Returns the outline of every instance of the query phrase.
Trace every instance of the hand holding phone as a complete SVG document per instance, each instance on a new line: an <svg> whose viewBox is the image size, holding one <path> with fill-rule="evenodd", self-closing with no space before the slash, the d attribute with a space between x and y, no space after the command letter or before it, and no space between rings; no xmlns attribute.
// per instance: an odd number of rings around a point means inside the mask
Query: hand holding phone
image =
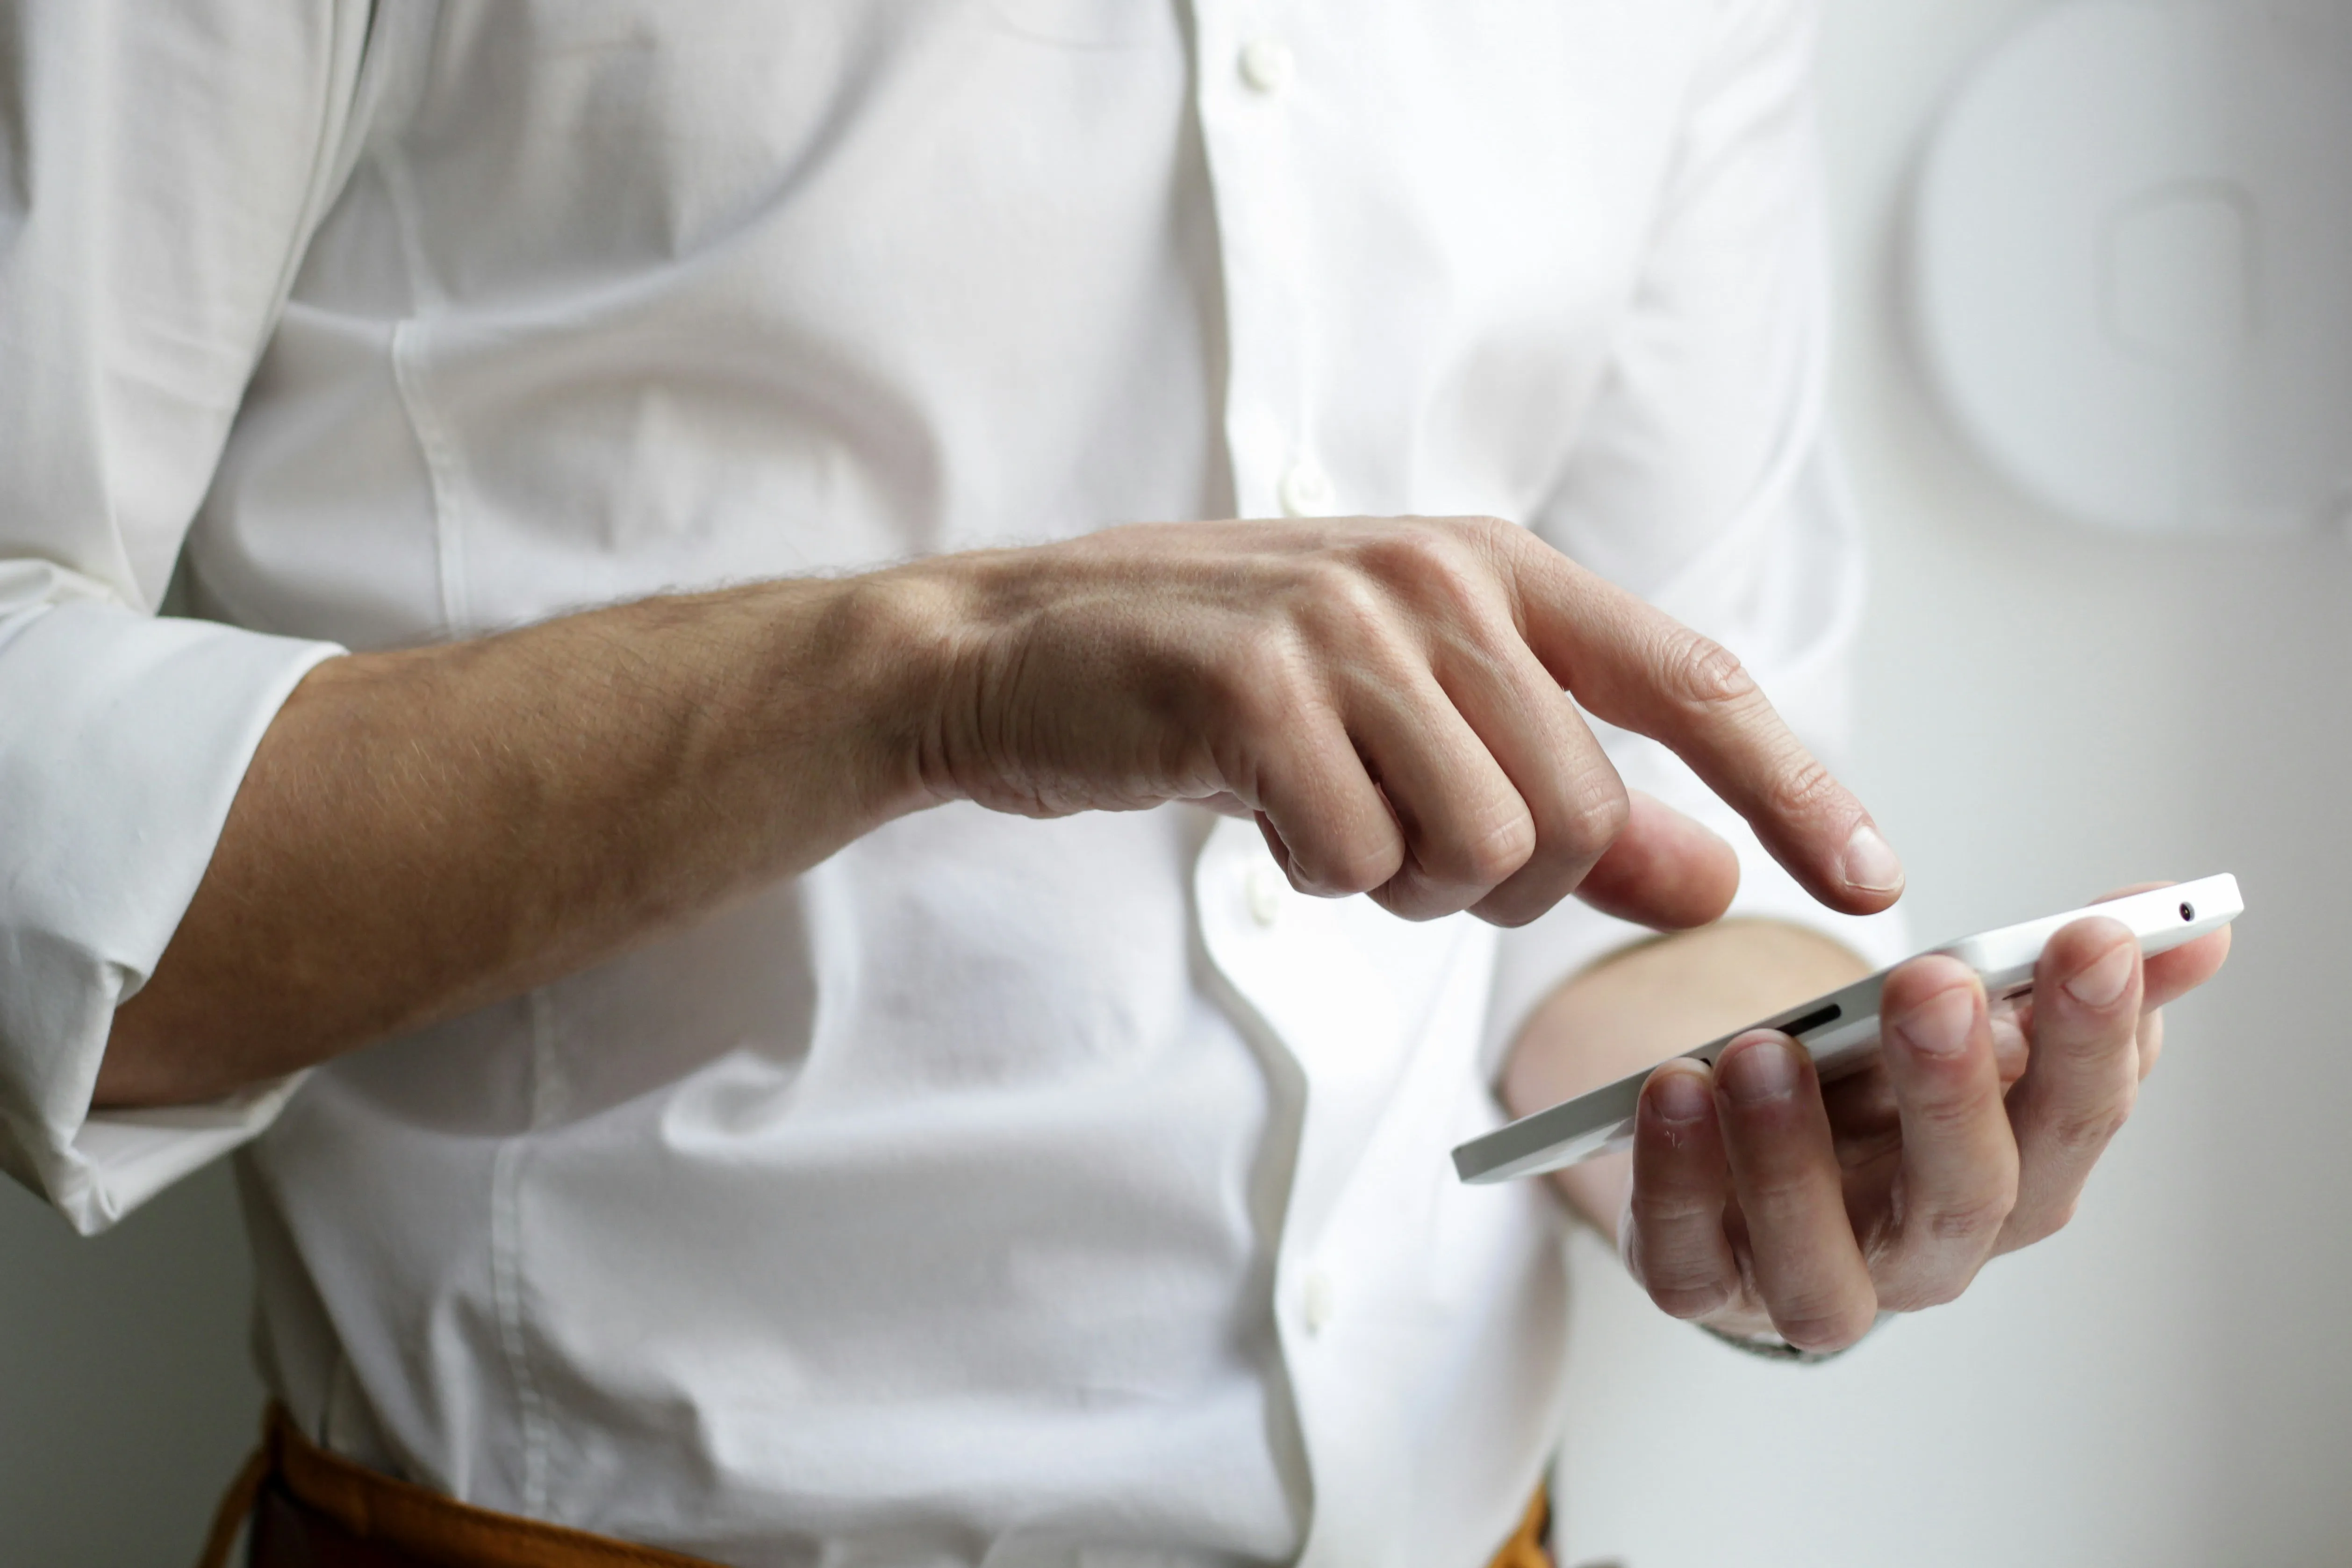
<svg viewBox="0 0 2352 1568"><path fill-rule="evenodd" d="M2033 967L2051 936L2076 920L2098 915L2122 922L2137 936L2143 957L2157 955L2231 924L2244 909L2235 877L2227 873L2134 894L1987 932L1930 950L1959 959L1979 972L1990 998L2010 1002L2032 991ZM1639 1096L1652 1069L1647 1068L1457 1146L1453 1155L1459 1179L1476 1186L1556 1170L1629 1145ZM1681 1054L1712 1063L1733 1040L1758 1028L1780 1030L1805 1048L1822 1082L1827 1083L1866 1064L1878 1052L1880 997L1890 968L1782 1011Z"/></svg>
<svg viewBox="0 0 2352 1568"><path fill-rule="evenodd" d="M1610 1214L1630 1272L1665 1312L1740 1337L1772 1330L1804 1351L1831 1351L1853 1343L1883 1311L1912 1311L1954 1299L1990 1257L2036 1242L2063 1227L2158 1052L2160 1005L2210 978L2229 950L2226 933L2198 934L2237 912L2235 882L2221 878L2135 894L1954 944L1765 1020L1783 1028L1745 1030L1618 1084L1617 1113L1598 1126L1559 1128L1573 1100L1514 1126L1543 1134L1537 1147L1486 1146L1486 1172L1558 1163L1562 1145L1580 1136L1604 1145L1633 1124L1631 1166L1577 1175L1577 1201L1596 1221ZM1822 1087L1814 1049L1842 1078ZM2013 1036L2018 1051L1996 1047L1996 1034ZM1834 998L1839 1016L1815 1018Z"/></svg>

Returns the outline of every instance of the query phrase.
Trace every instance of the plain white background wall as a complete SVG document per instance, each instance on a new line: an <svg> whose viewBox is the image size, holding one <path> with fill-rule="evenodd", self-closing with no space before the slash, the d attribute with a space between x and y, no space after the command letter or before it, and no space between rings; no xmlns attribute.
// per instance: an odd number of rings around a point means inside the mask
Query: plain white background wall
<svg viewBox="0 0 2352 1568"><path fill-rule="evenodd" d="M0 1179L0 1564L7 1568L186 1568L194 1561L214 1503L257 1438L262 1395L247 1351L250 1270L228 1170L223 1165L169 1191L102 1239L84 1241L14 1185Z"/></svg>
<svg viewBox="0 0 2352 1568"><path fill-rule="evenodd" d="M1618 1557L1633 1567L2278 1564L2352 1562L2352 1232L2337 1197L2352 1157L2352 1071L2330 995L2352 946L2352 837L2336 802L2352 768L2352 547L2336 537L2248 545L2104 538L2034 514L2007 495L1946 432L1914 373L1900 318L1900 213L1925 128L1969 61L2033 6L2030 0L1831 0L1822 72L1843 290L1841 423L1875 542L1877 595L1864 643L1861 746L1850 771L1910 861L1912 913L1923 940L2045 911L2130 879L2237 871L2252 904L2232 965L2210 996L2178 1010L2168 1059L2072 1229L2045 1249L1996 1264L1963 1303L1893 1327L1841 1364L1804 1371L1750 1363L1654 1315L1593 1248L1579 1257L1579 1396L1562 1494L1568 1563ZM226 1174L216 1169L167 1196L104 1240L80 1243L21 1193L0 1194L0 1563L147 1568L189 1562L211 1501L250 1441L259 1393L245 1361L246 1260Z"/></svg>
<svg viewBox="0 0 2352 1568"><path fill-rule="evenodd" d="M2041 516L2010 496L1948 433L1915 370L1903 314L1904 224L1910 178L1932 119L1974 59L2038 5L2020 0L1830 0L1822 68L1842 288L1840 423L1874 539L1875 595L1864 644L1857 749L1849 772L1909 861L1911 915L1923 943L2065 905L2128 880L2237 872L2251 904L2231 964L2208 994L2174 1010L2168 1053L2071 1228L2044 1249L1994 1263L1961 1303L1890 1326L1844 1362L1808 1370L1750 1362L1652 1313L1596 1246L1579 1254L1578 1402L1563 1469L1566 1563L1621 1559L1632 1568L2196 1565L2352 1562L2352 1233L2340 1197L2352 1159L2352 1067L2333 999L2352 947L2352 832L2339 803L2352 764L2352 543L2321 535L2267 544L2110 538Z"/></svg>

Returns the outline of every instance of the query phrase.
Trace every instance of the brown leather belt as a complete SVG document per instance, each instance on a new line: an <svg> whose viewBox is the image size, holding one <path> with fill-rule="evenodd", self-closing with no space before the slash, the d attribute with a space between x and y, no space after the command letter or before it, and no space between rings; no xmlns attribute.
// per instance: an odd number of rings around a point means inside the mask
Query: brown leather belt
<svg viewBox="0 0 2352 1568"><path fill-rule="evenodd" d="M366 1469L311 1443L280 1406L270 1406L263 1443L224 1498L199 1568L225 1568L239 1524L250 1520L249 1568L712 1568L703 1560L478 1508ZM1491 1568L1555 1568L1544 1539L1549 1521L1548 1499L1539 1490L1516 1533L1492 1562Z"/></svg>

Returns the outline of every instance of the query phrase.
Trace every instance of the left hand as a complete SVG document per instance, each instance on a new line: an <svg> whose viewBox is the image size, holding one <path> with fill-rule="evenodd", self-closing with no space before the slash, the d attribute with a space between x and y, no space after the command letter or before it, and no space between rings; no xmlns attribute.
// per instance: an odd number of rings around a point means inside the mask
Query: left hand
<svg viewBox="0 0 2352 1568"><path fill-rule="evenodd" d="M1772 1331L1803 1350L1833 1351L1857 1341L1882 1310L1911 1311L1956 1298L1989 1259L2049 1237L2071 1218L2089 1172L2126 1118L2162 1046L2161 1005L2210 978L2228 955L2226 929L2146 961L2120 922L2092 916L2065 926L2044 949L2030 998L1991 1009L1974 972L1954 959L1931 955L1903 965L1885 987L1883 1053L1869 1068L1822 1088L1806 1054L1775 1031L1753 1030L1727 1048L1714 1069L1684 1057L1659 1066L1643 1092L1620 1245L1633 1276L1667 1312L1743 1335Z"/></svg>

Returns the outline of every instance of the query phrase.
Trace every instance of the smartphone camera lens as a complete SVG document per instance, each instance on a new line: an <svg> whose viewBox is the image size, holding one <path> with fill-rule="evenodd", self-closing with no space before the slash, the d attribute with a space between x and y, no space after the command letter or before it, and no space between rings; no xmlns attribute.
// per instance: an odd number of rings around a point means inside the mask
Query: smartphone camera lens
<svg viewBox="0 0 2352 1568"><path fill-rule="evenodd" d="M2179 906L2179 912L2181 918L2184 922L2193 922L2195 915L2194 906L2190 903L2183 902Z"/></svg>

